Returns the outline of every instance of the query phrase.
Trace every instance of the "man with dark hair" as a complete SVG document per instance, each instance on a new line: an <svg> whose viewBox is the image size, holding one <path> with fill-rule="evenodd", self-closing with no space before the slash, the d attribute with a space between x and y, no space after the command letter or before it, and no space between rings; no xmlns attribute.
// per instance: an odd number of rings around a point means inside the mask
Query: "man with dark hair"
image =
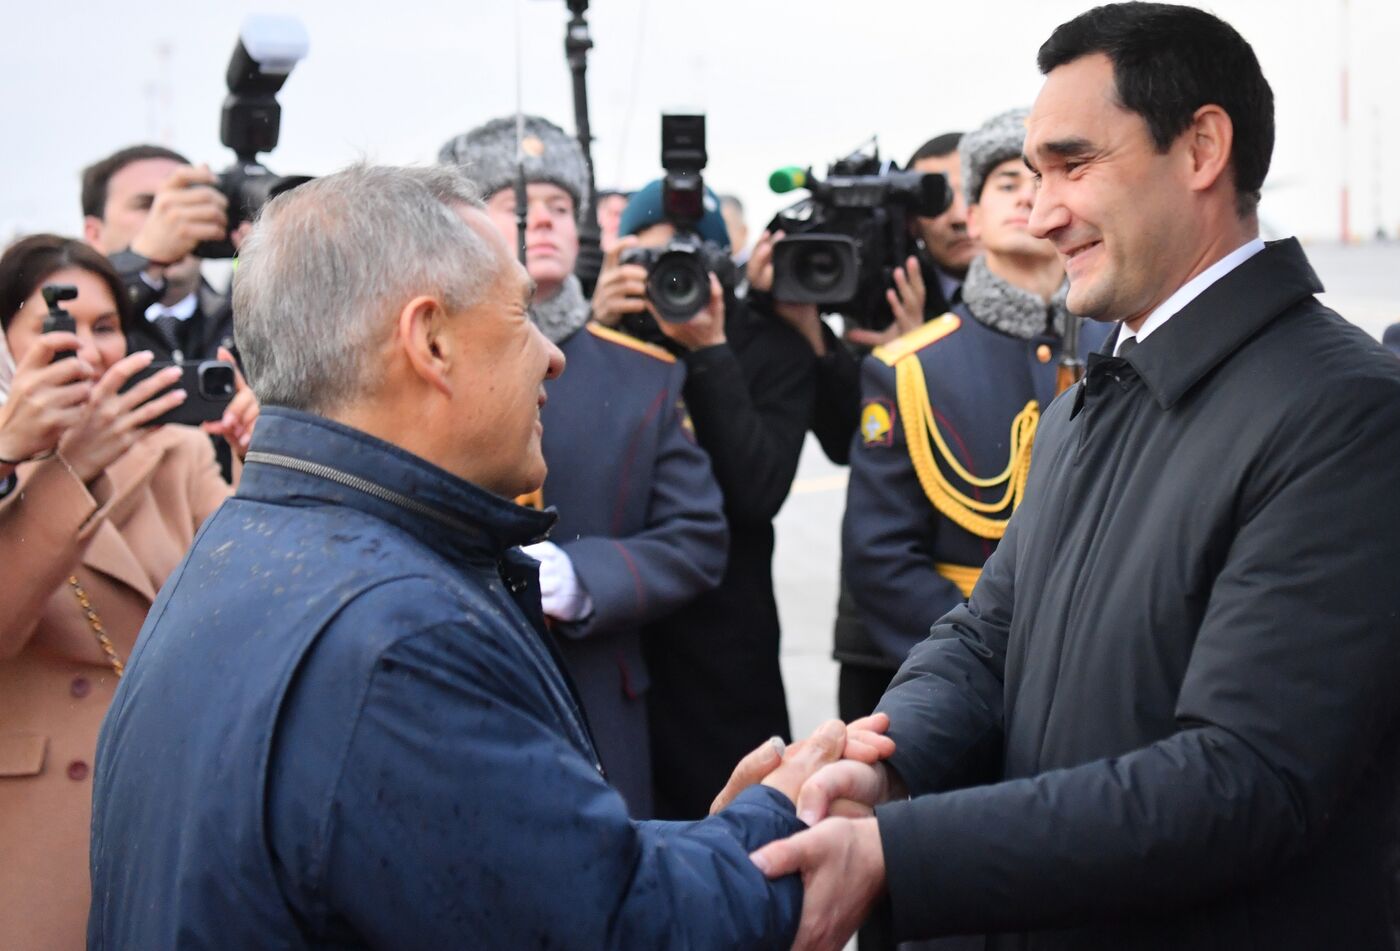
<svg viewBox="0 0 1400 951"><path fill-rule="evenodd" d="M1400 458L1400 365L1375 341L1316 301L1322 288L1296 240L1260 242L1255 200L1270 161L1273 99L1250 45L1223 20L1188 7L1128 2L1097 8L1057 29L1039 55L1046 80L1028 121L1024 157L1039 183L1028 228L1055 244L1069 276L1068 310L1119 327L1078 383L1041 418L1025 496L966 604L952 610L911 653L878 708L890 714L897 750L887 768L833 763L803 787L798 813L813 823L838 799L879 806L870 818L835 818L753 856L772 877L802 870L807 895L797 947L835 947L885 890L902 936L987 932L987 948L1393 949L1391 874L1400 770L1400 588L1400 498L1394 491L1395 459Z"/></svg>
<svg viewBox="0 0 1400 951"><path fill-rule="evenodd" d="M947 132L932 138L919 147L911 157L907 167L916 172L941 174L946 176L953 199L944 213L934 217L914 217L909 225L916 235L926 292L925 314L931 318L946 313L959 298L963 279L978 250L977 242L969 235L967 224L967 204L964 197L958 151L963 132Z"/></svg>
<svg viewBox="0 0 1400 951"><path fill-rule="evenodd" d="M158 361L218 359L220 350L235 351L232 314L227 295L218 292L201 276L200 259L192 253L200 241L224 239L227 230L226 199L214 186L217 181L206 167L193 167L183 155L160 145L136 145L119 150L83 170L81 181L83 236L87 243L108 256L124 282L132 318L127 324L130 350L151 350ZM223 439L214 439L215 453L225 479L232 475L232 454Z"/></svg>
<svg viewBox="0 0 1400 951"><path fill-rule="evenodd" d="M201 279L199 258L191 254L200 241L224 239L227 230L226 199L214 186L217 181L207 168L195 168L179 153L161 146L139 145L122 149L83 170L81 195L84 240L109 257L127 285L129 303L137 317L144 313L146 321L135 322L130 342L133 348L150 349L163 361L178 354L187 359L213 358L219 347L233 348L232 320L226 299Z"/></svg>

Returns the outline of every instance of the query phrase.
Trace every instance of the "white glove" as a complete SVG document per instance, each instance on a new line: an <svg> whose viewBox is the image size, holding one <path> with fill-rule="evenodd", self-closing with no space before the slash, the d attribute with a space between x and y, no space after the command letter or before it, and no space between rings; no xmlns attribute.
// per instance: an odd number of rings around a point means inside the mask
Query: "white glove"
<svg viewBox="0 0 1400 951"><path fill-rule="evenodd" d="M540 562L539 575L542 609L546 615L560 621L569 622L580 620L593 613L593 604L590 596L579 580L569 557L560 547L551 542L546 541L522 547L523 551Z"/></svg>

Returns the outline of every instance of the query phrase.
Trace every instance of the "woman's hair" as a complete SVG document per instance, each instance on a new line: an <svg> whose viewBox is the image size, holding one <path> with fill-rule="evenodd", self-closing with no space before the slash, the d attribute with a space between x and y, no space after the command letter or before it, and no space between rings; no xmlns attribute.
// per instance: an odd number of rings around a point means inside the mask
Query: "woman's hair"
<svg viewBox="0 0 1400 951"><path fill-rule="evenodd" d="M69 268L79 268L93 274L104 281L111 293L124 331L128 329L128 306L122 280L105 256L81 241L51 234L39 234L26 237L14 243L0 255L0 331L7 331L13 319L31 295L58 271Z"/></svg>

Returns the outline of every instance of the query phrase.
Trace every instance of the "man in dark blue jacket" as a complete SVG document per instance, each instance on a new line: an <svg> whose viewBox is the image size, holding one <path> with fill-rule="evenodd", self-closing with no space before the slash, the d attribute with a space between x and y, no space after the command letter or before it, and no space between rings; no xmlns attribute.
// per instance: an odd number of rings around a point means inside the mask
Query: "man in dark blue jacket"
<svg viewBox="0 0 1400 951"><path fill-rule="evenodd" d="M796 879L769 886L747 860L746 851L801 828L790 801L817 765L856 748L889 752L883 736L855 742L834 722L783 755L762 747L740 764L718 814L693 824L636 824L603 775L584 716L542 623L536 567L516 546L546 536L554 516L509 501L544 480L539 410L565 359L528 318L530 284L456 171L359 167L320 179L271 203L244 250L234 298L248 371L267 404L237 495L212 517L156 602L102 731L95 784L89 948L781 948L790 943L800 899Z"/></svg>

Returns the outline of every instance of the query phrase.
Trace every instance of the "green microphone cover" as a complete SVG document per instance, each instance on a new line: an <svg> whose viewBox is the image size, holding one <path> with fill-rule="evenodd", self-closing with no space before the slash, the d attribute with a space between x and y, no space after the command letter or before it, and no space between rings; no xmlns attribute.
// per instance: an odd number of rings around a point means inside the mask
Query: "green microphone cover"
<svg viewBox="0 0 1400 951"><path fill-rule="evenodd" d="M769 182L770 189L775 193L782 194L796 189L805 188L807 180L807 171L794 165L776 170L770 175Z"/></svg>

